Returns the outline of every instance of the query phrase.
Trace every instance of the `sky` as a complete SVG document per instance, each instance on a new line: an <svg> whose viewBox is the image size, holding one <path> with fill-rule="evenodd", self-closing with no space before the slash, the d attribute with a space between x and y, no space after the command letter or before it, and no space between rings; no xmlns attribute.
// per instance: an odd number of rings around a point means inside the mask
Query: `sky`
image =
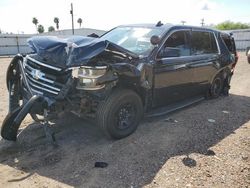
<svg viewBox="0 0 250 188"><path fill-rule="evenodd" d="M0 0L0 29L5 32L20 33L30 34L31 33L36 33L35 25L31 22L33 17L38 18L39 24L43 25L46 31L50 25L56 27L53 21L55 16L59 18L59 25L60 29L71 29L71 25L70 4L73 3L74 9L74 20L75 28L79 28L77 21L78 17L83 19L82 27L96 29L109 30L118 25L142 23L156 23L161 20L162 23L166 23L181 24L181 21L185 21L187 25L200 25L202 17L206 25L217 24L226 20L230 20L236 22L250 23L250 0L166 0L84 0Z"/></svg>

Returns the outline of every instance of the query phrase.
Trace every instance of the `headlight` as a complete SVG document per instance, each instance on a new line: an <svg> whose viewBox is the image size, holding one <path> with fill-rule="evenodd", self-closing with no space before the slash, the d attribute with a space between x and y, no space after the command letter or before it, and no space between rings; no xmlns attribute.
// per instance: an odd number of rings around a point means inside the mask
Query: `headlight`
<svg viewBox="0 0 250 188"><path fill-rule="evenodd" d="M78 78L77 89L90 90L95 90L103 88L106 85L101 85L97 84L98 78L102 77L106 72L107 70L107 66L102 66L94 67L85 66L81 67L75 68L72 70L72 76L76 78Z"/></svg>

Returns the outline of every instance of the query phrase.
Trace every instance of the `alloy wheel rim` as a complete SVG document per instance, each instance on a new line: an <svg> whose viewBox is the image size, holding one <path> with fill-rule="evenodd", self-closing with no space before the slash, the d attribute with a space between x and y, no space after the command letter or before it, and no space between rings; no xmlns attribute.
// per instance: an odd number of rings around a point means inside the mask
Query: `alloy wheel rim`
<svg viewBox="0 0 250 188"><path fill-rule="evenodd" d="M129 128L135 121L135 109L133 105L129 103L122 105L119 109L116 114L116 123L117 127L119 130L123 130Z"/></svg>

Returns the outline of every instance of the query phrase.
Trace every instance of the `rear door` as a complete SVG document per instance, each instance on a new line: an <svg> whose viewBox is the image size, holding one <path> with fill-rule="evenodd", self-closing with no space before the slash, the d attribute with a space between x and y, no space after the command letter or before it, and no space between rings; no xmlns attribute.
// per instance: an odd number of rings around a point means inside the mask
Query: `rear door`
<svg viewBox="0 0 250 188"><path fill-rule="evenodd" d="M191 35L191 54L193 58L193 63L194 64L190 65L193 69L194 73L194 79L193 81L196 89L194 91L196 95L200 94L204 94L208 89L210 81L213 76L217 71L220 65L219 60L219 56L220 52L217 40L215 35L212 31L198 30L192 30Z"/></svg>

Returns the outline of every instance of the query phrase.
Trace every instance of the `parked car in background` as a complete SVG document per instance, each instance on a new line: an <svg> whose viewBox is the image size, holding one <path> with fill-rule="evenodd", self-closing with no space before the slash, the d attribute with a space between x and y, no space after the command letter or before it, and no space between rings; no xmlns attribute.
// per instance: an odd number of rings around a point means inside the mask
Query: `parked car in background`
<svg viewBox="0 0 250 188"><path fill-rule="evenodd" d="M24 56L20 55L15 56L11 62L7 72L7 85L10 95L10 106L9 113L3 123L1 133L2 137L9 140L16 140L18 128L26 115L30 113L34 120L47 123L51 120L58 118L66 112L72 112L81 117L93 119L109 137L116 139L124 138L135 131L143 115L153 116L162 114L167 111L177 109L198 101L204 98L215 98L223 93L227 95L230 87L230 80L237 61L237 56L233 37L226 33L202 27L182 26L155 24L145 25L127 25L117 27L98 38L74 36L67 39L60 39L56 37L33 37L28 42L35 53Z"/></svg>
<svg viewBox="0 0 250 188"><path fill-rule="evenodd" d="M250 47L247 47L246 50L246 54L249 65L250 63Z"/></svg>

